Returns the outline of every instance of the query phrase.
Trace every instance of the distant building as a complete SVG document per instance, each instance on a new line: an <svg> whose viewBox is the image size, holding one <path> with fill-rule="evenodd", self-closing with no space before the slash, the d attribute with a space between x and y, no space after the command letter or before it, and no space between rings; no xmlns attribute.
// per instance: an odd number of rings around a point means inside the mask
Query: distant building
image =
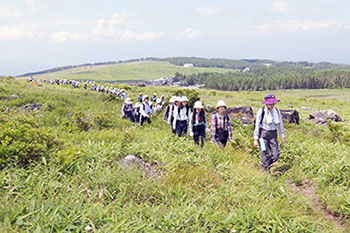
<svg viewBox="0 0 350 233"><path fill-rule="evenodd" d="M250 68L248 67L244 69L243 68L242 72L249 72L250 70Z"/></svg>
<svg viewBox="0 0 350 233"><path fill-rule="evenodd" d="M184 67L188 68L189 67L193 67L195 66L191 63L188 63L184 64Z"/></svg>

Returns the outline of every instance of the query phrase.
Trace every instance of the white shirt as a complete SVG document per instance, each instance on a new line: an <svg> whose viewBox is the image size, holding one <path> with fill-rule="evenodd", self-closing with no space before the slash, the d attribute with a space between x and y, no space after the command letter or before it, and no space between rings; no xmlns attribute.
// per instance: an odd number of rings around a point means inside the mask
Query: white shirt
<svg viewBox="0 0 350 233"><path fill-rule="evenodd" d="M187 107L183 107L180 111L180 113L177 106L175 107L174 111L174 115L173 128L176 128L176 121L179 120L181 121L188 120L190 115L191 115L191 110L189 109L188 111L188 115L186 114L187 112L187 108L189 108L188 105L185 106Z"/></svg>
<svg viewBox="0 0 350 233"><path fill-rule="evenodd" d="M146 116L152 113L152 109L151 109L149 104L144 102L141 106L140 111L140 113L143 115L141 116L148 117Z"/></svg>

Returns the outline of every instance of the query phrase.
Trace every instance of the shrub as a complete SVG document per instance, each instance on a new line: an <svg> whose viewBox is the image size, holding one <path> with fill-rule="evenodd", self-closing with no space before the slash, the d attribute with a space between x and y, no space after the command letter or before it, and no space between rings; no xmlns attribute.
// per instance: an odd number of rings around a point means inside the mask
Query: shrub
<svg viewBox="0 0 350 233"><path fill-rule="evenodd" d="M0 169L10 165L25 167L35 161L37 161L43 157L48 158L51 151L60 145L60 141L55 138L48 130L40 127L33 117L23 116L19 116L12 119L3 115L0 118L1 127L0 136Z"/></svg>

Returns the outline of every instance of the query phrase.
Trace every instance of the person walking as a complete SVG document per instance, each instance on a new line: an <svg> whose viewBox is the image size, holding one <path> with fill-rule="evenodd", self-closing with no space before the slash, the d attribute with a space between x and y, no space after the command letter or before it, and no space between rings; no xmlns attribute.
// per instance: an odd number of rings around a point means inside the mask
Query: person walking
<svg viewBox="0 0 350 233"><path fill-rule="evenodd" d="M141 127L146 120L148 124L151 124L151 122L150 118L152 113L152 109L149 103L149 98L146 94L144 97L143 103L141 105L140 114L141 112L140 119L140 126L141 124Z"/></svg>
<svg viewBox="0 0 350 233"><path fill-rule="evenodd" d="M143 93L140 93L138 97L137 96L137 100L141 103L142 103L143 97Z"/></svg>
<svg viewBox="0 0 350 233"><path fill-rule="evenodd" d="M225 103L222 99L217 102L216 110L217 108L217 113L213 114L210 121L210 129L211 137L210 141L217 144L218 145L223 148L226 146L228 140L230 143L232 139L232 128L229 116L226 112L226 108L227 108Z"/></svg>
<svg viewBox="0 0 350 233"><path fill-rule="evenodd" d="M194 108L189 120L190 137L191 136L193 136L193 141L194 139L195 144L199 145L199 138L201 138L201 146L202 148L204 144L204 140L206 140L206 131L208 130L206 114L205 114L203 105L202 105L201 101L196 101L194 105Z"/></svg>
<svg viewBox="0 0 350 233"><path fill-rule="evenodd" d="M130 98L129 98L125 99L125 100L121 110L122 112L122 118L128 117L131 122L135 122L134 115L133 106L132 102Z"/></svg>
<svg viewBox="0 0 350 233"><path fill-rule="evenodd" d="M168 121L170 111L174 104L175 97L173 96L172 96L169 101L169 103L165 109L164 113L163 118L164 121Z"/></svg>
<svg viewBox="0 0 350 233"><path fill-rule="evenodd" d="M181 101L180 103L181 98L176 96L174 98L174 103L171 107L169 111L168 120L168 124L169 124L172 131L172 133L176 134L176 128L177 127L173 128L173 124L175 117L175 112L178 107L180 107L181 103Z"/></svg>
<svg viewBox="0 0 350 233"><path fill-rule="evenodd" d="M256 148L260 148L260 156L261 160L260 165L264 171L268 171L275 162L279 159L280 153L278 142L278 132L281 139L281 146L285 145L285 136L284 131L283 120L279 109L274 105L281 101L272 94L268 94L270 95L265 96L263 101L264 107L258 110L256 118L254 134L254 145Z"/></svg>
<svg viewBox="0 0 350 233"><path fill-rule="evenodd" d="M174 112L175 112L173 124L173 130L176 130L176 134L180 137L187 134L188 126L188 122L190 117L191 111L188 105L188 98L185 96L184 96L179 100L181 100L181 104L180 105L175 107Z"/></svg>

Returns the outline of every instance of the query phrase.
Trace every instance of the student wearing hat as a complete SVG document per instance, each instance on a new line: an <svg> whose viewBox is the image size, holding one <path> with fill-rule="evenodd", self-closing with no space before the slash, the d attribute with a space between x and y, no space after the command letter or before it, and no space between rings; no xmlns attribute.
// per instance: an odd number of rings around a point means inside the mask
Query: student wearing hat
<svg viewBox="0 0 350 233"><path fill-rule="evenodd" d="M133 111L133 106L132 102L130 98L126 98L123 105L121 110L122 112L122 118L128 117L131 122L135 122Z"/></svg>
<svg viewBox="0 0 350 233"><path fill-rule="evenodd" d="M191 112L191 111L187 103L188 103L188 98L185 96L184 96L180 99L181 103L180 105L175 107L174 112L175 112L174 117L173 126L173 130L176 130L176 133L179 137L187 134L188 126L188 122L190 118Z"/></svg>
<svg viewBox="0 0 350 233"><path fill-rule="evenodd" d="M140 119L140 113L141 115L140 110L140 104L138 103L136 103L134 109L134 115L135 123L138 123Z"/></svg>
<svg viewBox="0 0 350 233"><path fill-rule="evenodd" d="M149 103L149 97L146 95L145 95L143 100L143 104L142 102L140 112L141 113L140 118L140 125L142 126L145 121L147 121L149 125L151 123L150 116L151 118L152 110L151 105Z"/></svg>
<svg viewBox="0 0 350 233"><path fill-rule="evenodd" d="M210 141L222 147L226 147L227 141L231 142L232 138L232 127L230 121L229 115L226 112L226 105L224 101L220 99L217 103L216 110L217 108L217 113L213 114L210 121L210 127L211 137Z"/></svg>
<svg viewBox="0 0 350 233"><path fill-rule="evenodd" d="M168 121L168 119L171 108L174 104L175 97L173 96L172 96L169 101L169 103L165 109L164 113L163 118L164 121Z"/></svg>
<svg viewBox="0 0 350 233"><path fill-rule="evenodd" d="M151 99L152 100L150 101L155 103L157 99L157 97L156 93L154 93Z"/></svg>
<svg viewBox="0 0 350 233"><path fill-rule="evenodd" d="M275 104L281 101L272 94L270 94L264 97L265 101L261 102L266 106L258 110L256 118L254 134L254 146L258 148L260 145L260 153L261 161L260 165L264 171L268 171L274 163L278 160L280 153L278 145L278 132L281 138L282 146L285 144L285 139L283 121L280 111L275 106Z"/></svg>
<svg viewBox="0 0 350 233"><path fill-rule="evenodd" d="M163 107L161 99L158 98L156 101L155 109L156 113L160 114L159 113L163 110Z"/></svg>
<svg viewBox="0 0 350 233"><path fill-rule="evenodd" d="M176 134L176 128L177 127L173 128L173 125L175 117L176 109L180 107L181 103L181 98L176 96L175 98L174 96L174 104L170 107L168 117L168 124L169 124L171 129L174 134Z"/></svg>
<svg viewBox="0 0 350 233"><path fill-rule="evenodd" d="M205 114L203 105L202 105L201 101L196 101L194 105L193 111L190 117L189 122L190 136L193 136L194 141L198 146L199 144L199 137L201 137L201 145L203 148L204 142L205 139L206 141L206 131L208 130L206 114Z"/></svg>
<svg viewBox="0 0 350 233"><path fill-rule="evenodd" d="M143 97L143 93L140 93L138 97L137 96L137 100L141 103L142 103Z"/></svg>

